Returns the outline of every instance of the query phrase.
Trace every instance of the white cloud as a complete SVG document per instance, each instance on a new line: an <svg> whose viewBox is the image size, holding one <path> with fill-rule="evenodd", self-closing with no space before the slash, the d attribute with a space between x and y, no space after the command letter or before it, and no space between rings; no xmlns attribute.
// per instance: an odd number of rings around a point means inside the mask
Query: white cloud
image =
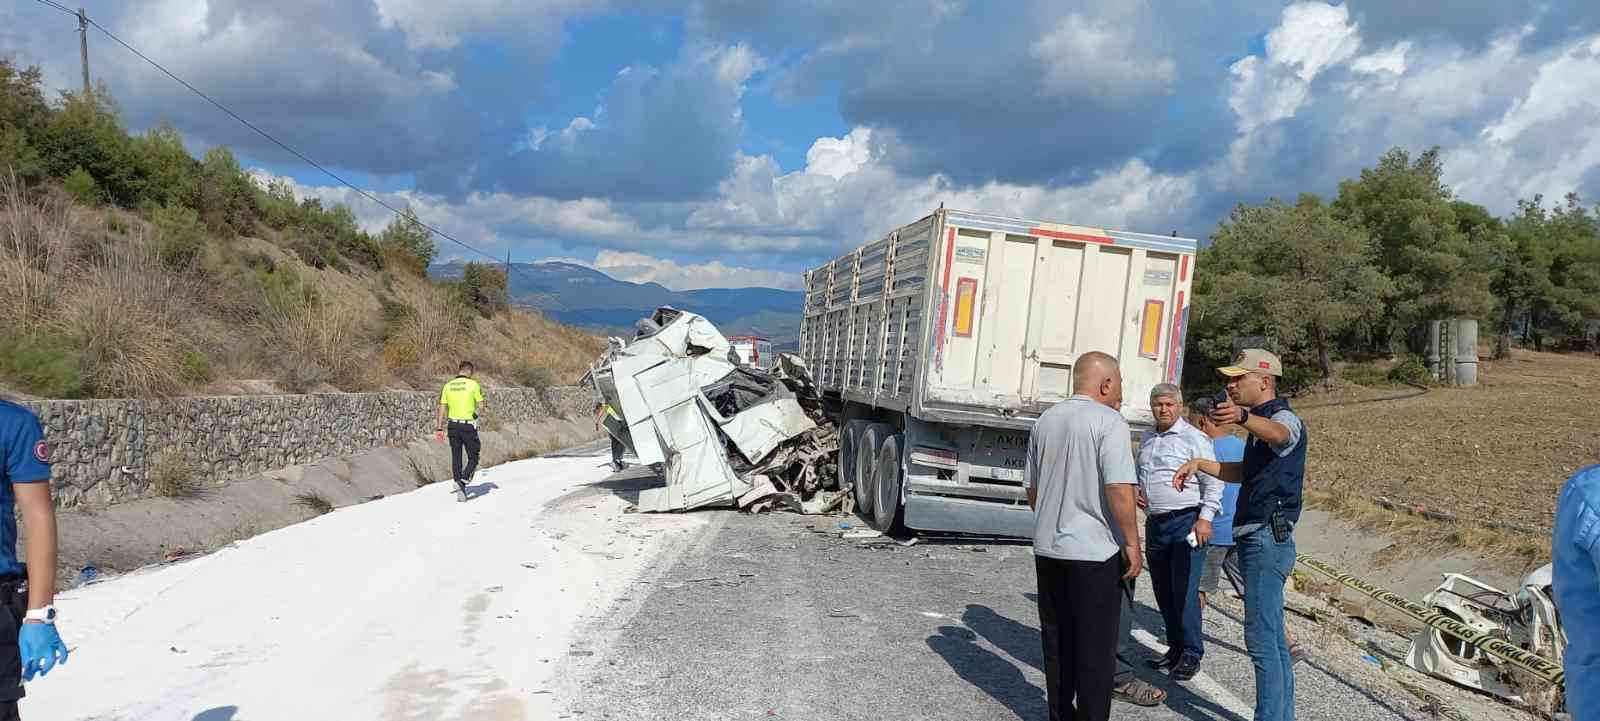
<svg viewBox="0 0 1600 721"><path fill-rule="evenodd" d="M872 158L871 130L867 128L856 128L849 135L839 138L823 137L816 140L806 154L806 173L822 175L838 180L864 167Z"/></svg>
<svg viewBox="0 0 1600 721"><path fill-rule="evenodd" d="M1357 58L1351 65L1351 69L1356 73L1369 75L1381 73L1400 75L1406 72L1406 57L1412 45L1411 41L1401 41L1387 49Z"/></svg>
<svg viewBox="0 0 1600 721"><path fill-rule="evenodd" d="M1035 41L1030 50L1030 55L1045 68L1040 90L1049 95L1071 95L1096 97L1118 102L1144 95L1152 91L1167 91L1178 76L1176 63L1171 57L1152 57L1148 51L1152 45L1147 38L1139 38L1133 25L1105 17L1087 17L1073 12L1063 17L1052 30Z"/></svg>
<svg viewBox="0 0 1600 721"><path fill-rule="evenodd" d="M673 290L690 290L708 288L768 287L788 290L799 289L803 275L799 273L730 266L718 261L703 263L681 263L636 252L605 250L599 252L591 266L616 278L633 282L654 282Z"/></svg>
<svg viewBox="0 0 1600 721"><path fill-rule="evenodd" d="M1239 60L1230 67L1234 87L1229 102L1237 116L1240 134L1247 134L1258 128L1294 116L1310 96L1313 80L1327 69L1351 59L1360 48L1360 39L1356 26L1350 23L1346 6L1332 6L1318 2L1303 2L1286 7L1279 25L1266 35L1266 57L1251 56Z"/></svg>

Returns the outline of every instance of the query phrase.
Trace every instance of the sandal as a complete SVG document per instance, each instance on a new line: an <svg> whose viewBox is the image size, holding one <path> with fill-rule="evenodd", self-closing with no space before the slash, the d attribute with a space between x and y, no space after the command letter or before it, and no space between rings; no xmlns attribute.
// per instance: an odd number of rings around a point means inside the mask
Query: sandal
<svg viewBox="0 0 1600 721"><path fill-rule="evenodd" d="M1163 702L1167 696L1166 691L1155 687L1141 680L1136 679L1113 689L1113 698L1117 700L1140 706L1151 707L1156 706Z"/></svg>

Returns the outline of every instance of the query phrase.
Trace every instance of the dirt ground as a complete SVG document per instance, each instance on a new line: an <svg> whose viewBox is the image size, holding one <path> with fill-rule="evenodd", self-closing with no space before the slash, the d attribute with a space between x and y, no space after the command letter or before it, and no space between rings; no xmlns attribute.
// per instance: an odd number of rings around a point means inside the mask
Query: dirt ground
<svg viewBox="0 0 1600 721"><path fill-rule="evenodd" d="M1347 401L1408 392L1406 388L1373 391L1349 388L1296 401L1312 434L1307 483L1309 489L1366 498L1385 496L1395 501L1454 513L1464 520L1491 520L1549 529L1559 488L1574 470L1600 461L1600 356L1544 353L1518 350L1508 360L1480 363L1480 386L1473 388L1436 388L1412 398L1351 404Z"/></svg>

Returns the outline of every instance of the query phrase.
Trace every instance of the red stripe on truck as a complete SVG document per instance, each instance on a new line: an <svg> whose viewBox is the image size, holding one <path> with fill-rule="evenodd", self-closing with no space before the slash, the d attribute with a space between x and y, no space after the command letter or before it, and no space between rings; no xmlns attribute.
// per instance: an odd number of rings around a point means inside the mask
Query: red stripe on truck
<svg viewBox="0 0 1600 721"><path fill-rule="evenodd" d="M1187 280L1189 256L1185 255L1181 256L1180 267L1179 281L1182 282Z"/></svg>
<svg viewBox="0 0 1600 721"><path fill-rule="evenodd" d="M1103 244L1113 244L1114 240L1109 237L1053 230L1036 227L1030 229L1030 233L1035 235L1061 239L1075 240Z"/></svg>

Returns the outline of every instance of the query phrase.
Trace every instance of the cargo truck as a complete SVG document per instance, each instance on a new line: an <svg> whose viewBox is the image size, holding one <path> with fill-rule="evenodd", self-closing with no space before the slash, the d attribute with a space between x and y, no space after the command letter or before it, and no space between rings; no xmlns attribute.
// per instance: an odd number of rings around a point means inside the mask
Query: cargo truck
<svg viewBox="0 0 1600 721"><path fill-rule="evenodd" d="M1180 379L1197 240L942 209L806 273L800 352L840 428L839 481L853 486L857 508L879 531L895 528L1030 537L1034 520L1022 488L1029 429L1042 411L1071 395L1072 364L1085 351L1103 351L1119 357L1124 378L1124 415L1136 429L1153 425L1147 400L1153 385Z"/></svg>

